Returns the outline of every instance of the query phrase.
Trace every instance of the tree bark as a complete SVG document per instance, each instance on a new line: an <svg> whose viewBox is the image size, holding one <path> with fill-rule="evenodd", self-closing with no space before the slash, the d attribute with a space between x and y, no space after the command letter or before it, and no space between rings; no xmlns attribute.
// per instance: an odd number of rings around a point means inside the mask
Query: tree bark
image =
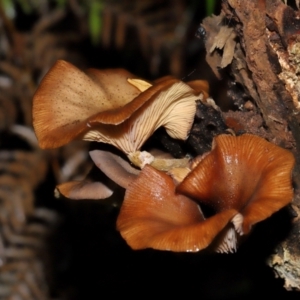
<svg viewBox="0 0 300 300"><path fill-rule="evenodd" d="M207 53L206 60L216 75L220 78L229 74L230 87L228 91L228 95L235 109L222 113L227 125L237 132L247 132L259 135L280 146L290 150L294 153L297 162L293 174L293 180L295 187L295 196L291 206L293 214L291 221L292 225L284 241L280 242L266 263L274 269L276 274L285 280L285 288L289 290L293 289L300 290L300 194L299 190L300 176L299 170L300 158L300 49L300 13L278 0L254 0L250 1L232 0L225 0L222 4L222 10L219 16L206 17L202 23L199 31L205 43Z"/></svg>

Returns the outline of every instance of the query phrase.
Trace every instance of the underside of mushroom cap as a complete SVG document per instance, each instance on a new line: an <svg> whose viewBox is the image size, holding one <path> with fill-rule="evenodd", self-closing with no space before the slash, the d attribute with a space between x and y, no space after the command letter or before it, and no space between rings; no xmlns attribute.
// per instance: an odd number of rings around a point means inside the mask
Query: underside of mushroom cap
<svg viewBox="0 0 300 300"><path fill-rule="evenodd" d="M191 127L196 107L195 102L197 98L192 88L176 79L163 80L141 93L138 89L127 81L128 77L136 77L123 69L110 69L102 71L91 69L84 73L71 64L64 61L57 61L43 79L34 96L33 103L33 124L41 148L53 148L61 146L76 138L81 138L113 144L126 153L137 150L150 135L160 126L165 126L168 133L174 138L185 139ZM122 134L126 136L120 141ZM124 144L126 149L121 149Z"/></svg>
<svg viewBox="0 0 300 300"><path fill-rule="evenodd" d="M94 163L108 179L109 179L113 182L112 186L102 179L106 183L98 181L93 181L87 178L81 181L73 181L64 183L57 186L55 192L55 193L58 198L61 194L66 197L74 200L89 199L105 199L111 196L114 192L113 186L116 184L126 189L129 185L138 175L140 171L132 167L129 162L123 159L123 158L108 151L98 150L94 150L89 152Z"/></svg>
<svg viewBox="0 0 300 300"><path fill-rule="evenodd" d="M120 124L116 125L99 124L98 121L93 122L89 121L91 128L81 137L85 140L102 142L112 144L127 154L132 153L140 149L147 139L160 127L165 127L166 131L172 138L185 140L187 137L193 122L196 109L196 103L195 101L198 97L194 95L193 90L187 85L177 80L169 80L171 81L161 83L161 85L153 86L141 94L137 97L150 97L141 108L132 114L132 116Z"/></svg>
<svg viewBox="0 0 300 300"><path fill-rule="evenodd" d="M104 199L109 197L113 194L113 190L104 184L100 182L92 182L86 180L82 181L72 181L60 184L61 185L56 186L55 193L56 198L58 198L62 195L67 198L74 200L91 199L95 200Z"/></svg>

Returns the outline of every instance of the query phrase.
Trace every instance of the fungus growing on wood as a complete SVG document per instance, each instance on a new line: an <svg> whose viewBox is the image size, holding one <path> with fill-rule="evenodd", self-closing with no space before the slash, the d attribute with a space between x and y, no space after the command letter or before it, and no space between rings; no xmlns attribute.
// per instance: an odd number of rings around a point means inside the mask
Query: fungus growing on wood
<svg viewBox="0 0 300 300"><path fill-rule="evenodd" d="M253 224L265 219L292 201L293 193L291 174L295 160L290 152L254 135L246 134L238 137L226 135L221 135L215 138L211 152L195 159L191 165L192 169L177 187L171 177L146 165L137 178L128 187L117 223L120 233L130 246L135 249L141 249L150 247L161 250L184 251L198 251L207 247L213 242L212 248L218 252L232 252L236 250L237 242L237 234L248 234ZM210 207L209 216L202 212L204 207Z"/></svg>
<svg viewBox="0 0 300 300"><path fill-rule="evenodd" d="M196 252L209 246L212 242L227 225L237 212L233 209L227 210L209 218L205 219L199 206L189 198L181 194L174 192L176 187L171 177L165 173L147 165L141 172L136 180L131 183L126 191L124 201L117 222L117 227L122 236L133 249L139 249L152 248L162 250Z"/></svg>
<svg viewBox="0 0 300 300"><path fill-rule="evenodd" d="M112 144L129 156L139 150L144 143L153 133L158 128L163 126L172 138L184 140L186 139L192 124L196 108L195 100L204 96L197 88L197 92L187 84L175 78L167 78L159 81L152 86L148 83L141 80L132 80L139 83L134 85L129 83L127 79L136 77L126 71L121 69L96 70L91 68L85 73L69 63L59 60L45 76L35 94L33 101L33 124L41 148L53 148L61 146L76 138Z"/></svg>
<svg viewBox="0 0 300 300"><path fill-rule="evenodd" d="M234 224L237 231L241 234L247 234L255 223L262 221L292 201L293 193L291 174L295 161L294 157L292 153L269 142L264 139L254 135L245 134L237 137L226 135L220 135L214 139L212 149L209 153L199 160L195 167L177 187L176 191L196 200L201 204L209 207L216 212L232 209L238 210L241 216L235 220Z"/></svg>
<svg viewBox="0 0 300 300"><path fill-rule="evenodd" d="M126 161L122 158L108 151L94 150L90 151L90 155L93 161L98 168L111 180L118 185L126 189L131 181L136 178L140 171L134 168ZM76 200L87 199L95 199L95 200L108 198L113 194L113 190L110 187L99 181L90 181L86 179L82 181L73 181L64 183L57 186L55 193L56 197L60 197L60 194L68 198Z"/></svg>

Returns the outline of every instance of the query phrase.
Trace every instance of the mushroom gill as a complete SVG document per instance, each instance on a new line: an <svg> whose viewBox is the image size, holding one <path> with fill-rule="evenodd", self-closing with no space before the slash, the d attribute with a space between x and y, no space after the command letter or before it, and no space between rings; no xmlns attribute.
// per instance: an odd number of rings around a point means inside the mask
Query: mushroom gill
<svg viewBox="0 0 300 300"><path fill-rule="evenodd" d="M172 77L163 79L152 85L139 79L138 88L126 79L135 77L130 73L121 69L95 70L91 69L84 73L71 64L59 59L44 77L34 96L33 103L33 125L41 148L53 148L61 146L76 138L93 141L108 143L113 145L128 155L140 149L143 144L153 133L158 128L163 126L171 137L182 140L186 139L192 124L196 108L195 100L203 97L203 93L196 91L187 84Z"/></svg>

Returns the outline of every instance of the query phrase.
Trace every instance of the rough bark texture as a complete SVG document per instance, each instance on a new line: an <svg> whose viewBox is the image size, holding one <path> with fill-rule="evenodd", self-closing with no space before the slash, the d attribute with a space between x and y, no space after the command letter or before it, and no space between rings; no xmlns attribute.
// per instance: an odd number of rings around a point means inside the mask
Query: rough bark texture
<svg viewBox="0 0 300 300"><path fill-rule="evenodd" d="M201 34L206 46L207 54L207 61L216 75L220 78L225 74L231 79L228 94L235 108L231 111L223 113L224 118L228 126L236 132L250 132L266 138L270 141L293 152L297 161L293 176L295 187L295 195L292 205L295 217L291 221L292 225L286 239L280 243L268 260L268 264L275 270L276 274L285 279L285 287L289 290L293 289L300 290L300 251L299 242L300 216L299 171L300 131L300 77L300 39L298 35L300 28L300 13L278 0L260 0L252 1L229 0L223 1L221 14L203 19Z"/></svg>

